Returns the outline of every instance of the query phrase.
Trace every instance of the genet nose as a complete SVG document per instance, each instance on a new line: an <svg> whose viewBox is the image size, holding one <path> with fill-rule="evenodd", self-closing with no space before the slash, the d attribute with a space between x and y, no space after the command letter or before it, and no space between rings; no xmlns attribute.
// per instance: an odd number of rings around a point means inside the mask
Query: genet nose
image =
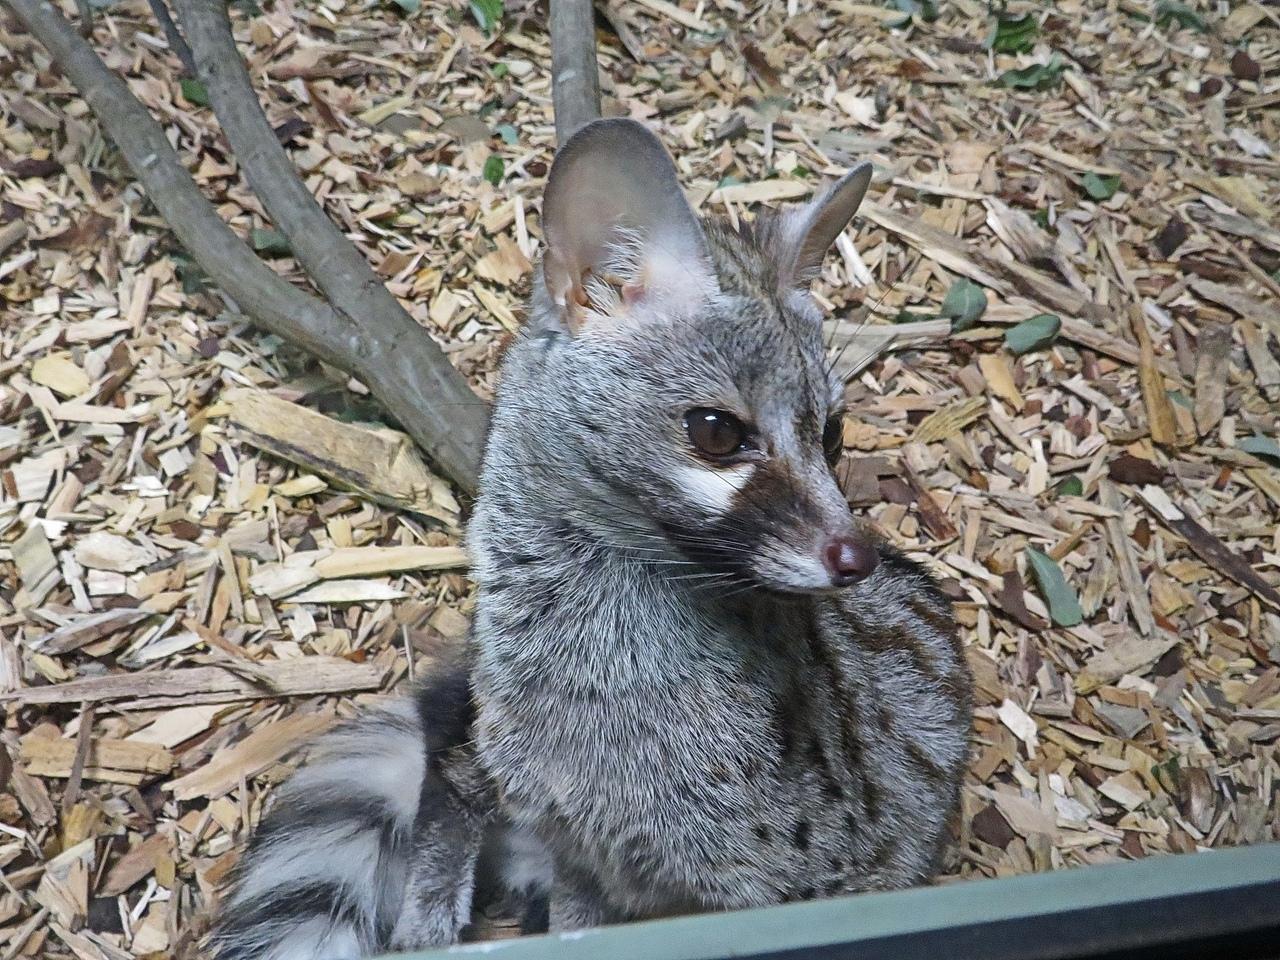
<svg viewBox="0 0 1280 960"><path fill-rule="evenodd" d="M829 540L823 551L824 564L835 586L847 586L858 582L869 576L875 569L878 558L874 546L867 541L843 534Z"/></svg>

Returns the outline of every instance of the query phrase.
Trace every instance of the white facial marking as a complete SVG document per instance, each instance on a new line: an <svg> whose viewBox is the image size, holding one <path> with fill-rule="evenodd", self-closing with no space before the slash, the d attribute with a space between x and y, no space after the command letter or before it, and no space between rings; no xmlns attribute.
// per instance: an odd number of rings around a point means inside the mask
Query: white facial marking
<svg viewBox="0 0 1280 960"><path fill-rule="evenodd" d="M767 552L757 561L759 572L767 576L781 587L798 590L824 589L831 586L831 576L817 555L794 552L790 550L781 550L775 553Z"/></svg>
<svg viewBox="0 0 1280 960"><path fill-rule="evenodd" d="M735 494L747 484L755 470L755 464L741 464L733 467L715 468L690 465L680 468L680 485L692 499L711 512L717 514L725 514L731 509Z"/></svg>

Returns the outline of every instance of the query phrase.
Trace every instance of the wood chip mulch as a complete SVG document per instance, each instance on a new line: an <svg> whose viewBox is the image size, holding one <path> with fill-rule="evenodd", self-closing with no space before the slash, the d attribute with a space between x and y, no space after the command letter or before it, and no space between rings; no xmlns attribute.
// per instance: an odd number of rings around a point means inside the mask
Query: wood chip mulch
<svg viewBox="0 0 1280 960"><path fill-rule="evenodd" d="M692 200L705 212L749 218L757 204L801 197L860 158L878 165L870 203L817 284L851 380L843 476L852 503L947 581L968 643L981 701L963 819L945 882L1280 839L1280 429L1280 15L1259 3L1064 2L1009 7L998 31L984 3L952 0L936 18L842 0L606 2L599 33L607 109L653 123L676 155ZM421 673L466 630L469 598L457 499L400 436L380 426L366 391L253 328L177 246L79 100L28 36L0 18L0 897L0 957L167 958L189 952L211 897L276 784L319 730ZM552 149L548 47L541 9L509 0L502 26L487 37L463 3L280 2L235 14L237 34L272 120L313 192L482 394L490 390L499 347L518 326L539 242L538 204ZM220 212L287 277L303 278L246 186L197 87L180 75L145 4L130 0L99 11L95 45L167 128ZM941 305L970 295L975 284L987 308L954 334Z"/></svg>

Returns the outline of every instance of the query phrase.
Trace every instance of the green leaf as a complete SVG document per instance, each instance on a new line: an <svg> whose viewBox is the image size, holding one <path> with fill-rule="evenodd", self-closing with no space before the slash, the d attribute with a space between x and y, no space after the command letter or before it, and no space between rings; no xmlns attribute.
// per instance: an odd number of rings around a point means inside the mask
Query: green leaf
<svg viewBox="0 0 1280 960"><path fill-rule="evenodd" d="M987 44L988 48L999 53L1021 53L1031 50L1039 33L1039 21L1030 14L1015 16L998 14Z"/></svg>
<svg viewBox="0 0 1280 960"><path fill-rule="evenodd" d="M1070 475L1064 479L1056 486L1055 490L1056 496L1071 496L1078 497L1083 495L1083 484L1079 477L1075 475Z"/></svg>
<svg viewBox="0 0 1280 960"><path fill-rule="evenodd" d="M210 101L206 88L199 80L192 78L181 78L180 83L181 95L190 103L199 107L209 107Z"/></svg>
<svg viewBox="0 0 1280 960"><path fill-rule="evenodd" d="M1082 182L1084 188L1088 195L1095 200L1102 201L1110 199L1119 189L1121 182L1120 177L1115 175L1101 176L1094 172L1089 172L1084 175Z"/></svg>
<svg viewBox="0 0 1280 960"><path fill-rule="evenodd" d="M509 74L509 67L507 63L503 62L494 63L490 68L491 76L495 79L501 79Z"/></svg>
<svg viewBox="0 0 1280 960"><path fill-rule="evenodd" d="M254 250L267 256L287 256L291 254L291 247L286 237L278 231L271 229L254 228L251 232L251 240Z"/></svg>
<svg viewBox="0 0 1280 960"><path fill-rule="evenodd" d="M1280 461L1280 444L1274 439L1261 435L1255 435L1238 441L1237 448L1261 457L1265 457Z"/></svg>
<svg viewBox="0 0 1280 960"><path fill-rule="evenodd" d="M952 320L951 327L953 333L971 328L987 309L987 301L983 287L962 277L951 286L942 303L939 316Z"/></svg>
<svg viewBox="0 0 1280 960"><path fill-rule="evenodd" d="M471 0L470 9L473 16L486 35L491 35L496 27L501 22L504 11L504 0Z"/></svg>
<svg viewBox="0 0 1280 960"><path fill-rule="evenodd" d="M184 252L174 251L171 256L175 266L175 271L181 283L184 294L191 295L200 293L214 286L210 277Z"/></svg>
<svg viewBox="0 0 1280 960"><path fill-rule="evenodd" d="M1161 26L1165 26L1174 21L1181 27L1194 29L1204 33L1207 29L1206 23L1202 17L1186 4L1172 0L1161 0L1156 6L1155 17L1156 23Z"/></svg>
<svg viewBox="0 0 1280 960"><path fill-rule="evenodd" d="M891 323L912 323L940 319L937 315L927 312L913 311L903 306L890 320Z"/></svg>
<svg viewBox="0 0 1280 960"><path fill-rule="evenodd" d="M495 186L499 185L505 173L505 164L502 158L497 155L490 155L484 163L482 175L489 182Z"/></svg>
<svg viewBox="0 0 1280 960"><path fill-rule="evenodd" d="M392 0L404 13L409 14L417 13L421 7L421 0Z"/></svg>
<svg viewBox="0 0 1280 960"><path fill-rule="evenodd" d="M913 16L918 15L924 22L934 22L938 17L938 6L936 0L890 0L884 5L891 9L901 11L904 15L900 18L886 22L886 26L895 29L909 25Z"/></svg>
<svg viewBox="0 0 1280 960"><path fill-rule="evenodd" d="M1031 570L1040 592L1047 604L1051 620L1056 624L1063 627L1075 626L1083 621L1083 614L1076 593L1067 582L1058 564L1046 554L1032 547L1027 547L1026 554Z"/></svg>
<svg viewBox="0 0 1280 960"><path fill-rule="evenodd" d="M1003 86L1016 89L1045 90L1057 85L1060 81L1064 66L1061 56L1055 52L1047 63L1034 65L1021 69L1009 70L999 76L998 81Z"/></svg>
<svg viewBox="0 0 1280 960"><path fill-rule="evenodd" d="M1043 229L1047 230L1051 228L1050 217L1050 213L1048 209L1037 209L1033 215L1034 221Z"/></svg>
<svg viewBox="0 0 1280 960"><path fill-rule="evenodd" d="M501 124L496 127L494 132L508 145L515 145L518 140L518 134L516 128L511 124Z"/></svg>
<svg viewBox="0 0 1280 960"><path fill-rule="evenodd" d="M1005 339L1006 347L1017 356L1047 347L1054 342L1061 329L1061 320L1055 315L1046 313L1036 315L1018 324L1006 331Z"/></svg>

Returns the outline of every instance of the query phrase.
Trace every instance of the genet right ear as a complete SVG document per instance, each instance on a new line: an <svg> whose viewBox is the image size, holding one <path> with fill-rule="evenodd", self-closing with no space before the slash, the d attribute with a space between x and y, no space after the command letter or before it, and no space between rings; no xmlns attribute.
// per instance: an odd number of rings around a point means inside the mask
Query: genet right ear
<svg viewBox="0 0 1280 960"><path fill-rule="evenodd" d="M679 185L674 164L657 138L641 124L625 118L593 121L574 134L555 157L544 194L542 224L548 248L542 265L548 294L567 328L577 333L594 313L625 311L641 302L673 311L692 307L716 287L702 230ZM608 305L595 302L606 297L592 295L607 289L618 292Z"/></svg>
<svg viewBox="0 0 1280 960"><path fill-rule="evenodd" d="M863 200L872 179L873 169L870 163L862 162L808 203L788 210L782 214L782 229L775 235L773 255L776 259L780 281L787 286L802 287L815 278L829 249L850 222Z"/></svg>

